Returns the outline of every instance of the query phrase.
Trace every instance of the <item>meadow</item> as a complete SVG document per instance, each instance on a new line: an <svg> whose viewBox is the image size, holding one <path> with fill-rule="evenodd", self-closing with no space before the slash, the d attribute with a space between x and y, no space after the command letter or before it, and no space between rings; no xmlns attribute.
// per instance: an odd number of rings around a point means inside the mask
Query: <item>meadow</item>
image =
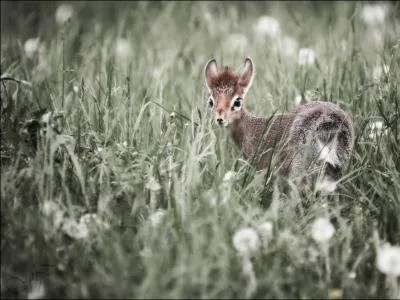
<svg viewBox="0 0 400 300"><path fill-rule="evenodd" d="M173 1L161 2L59 2L1 1L1 298L292 298L368 299L400 298L400 71L400 6L398 2L238 2ZM321 99L335 103L355 118L357 126L357 138L350 166L335 192L329 195L309 196L304 202L295 189L285 194L270 174L252 169L225 132L214 123L212 110L207 105L204 86L204 65L213 56L221 65L241 70L246 55L254 59L256 76L246 99L248 112L262 116L284 112L306 102Z"/></svg>

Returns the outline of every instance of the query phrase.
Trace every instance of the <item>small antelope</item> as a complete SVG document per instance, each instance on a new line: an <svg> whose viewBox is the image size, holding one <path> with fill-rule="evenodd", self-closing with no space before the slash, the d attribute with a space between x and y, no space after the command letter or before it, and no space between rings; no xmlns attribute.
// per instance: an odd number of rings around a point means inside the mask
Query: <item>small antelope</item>
<svg viewBox="0 0 400 300"><path fill-rule="evenodd" d="M297 185L303 195L313 189L317 192L329 193L334 191L338 182L349 163L354 145L354 126L352 120L336 105L328 102L316 101L301 106L288 113L263 118L250 115L245 107L245 97L252 83L254 75L254 66L251 58L246 57L244 64L244 68L241 74L235 74L227 67L218 71L216 60L212 59L208 61L204 69L206 86L208 90L208 104L215 110L215 119L218 124L228 129L234 142L243 152L246 159L251 159L252 163L258 170L270 168L273 154L277 150L277 158L279 173Z"/></svg>

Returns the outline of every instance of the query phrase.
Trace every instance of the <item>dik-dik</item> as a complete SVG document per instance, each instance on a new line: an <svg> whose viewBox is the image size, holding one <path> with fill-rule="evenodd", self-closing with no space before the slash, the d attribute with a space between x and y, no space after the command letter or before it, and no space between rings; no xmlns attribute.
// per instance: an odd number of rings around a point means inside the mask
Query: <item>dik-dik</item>
<svg viewBox="0 0 400 300"><path fill-rule="evenodd" d="M244 68L241 74L236 74L227 67L219 70L215 59L208 60L204 70L205 80L208 93L207 101L209 106L213 108L216 122L227 129L234 142L242 151L245 157L259 170L269 168L272 161L278 172L297 186L303 195L310 191L328 193L334 191L348 165L354 146L354 126L352 121L346 113L333 103L316 101L300 106L290 112L265 118L253 116L245 109L246 95L252 83L254 75L254 65L251 58L246 57L244 64Z"/></svg>

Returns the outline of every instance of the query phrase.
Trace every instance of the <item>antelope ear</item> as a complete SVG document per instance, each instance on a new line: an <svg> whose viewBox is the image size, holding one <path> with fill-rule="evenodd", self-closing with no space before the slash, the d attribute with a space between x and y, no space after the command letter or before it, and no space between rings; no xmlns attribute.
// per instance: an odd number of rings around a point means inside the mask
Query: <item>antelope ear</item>
<svg viewBox="0 0 400 300"><path fill-rule="evenodd" d="M246 94L252 83L252 82L254 75L254 67L251 58L247 57L246 58L244 64L244 69L241 76L240 77L238 83L243 89L244 90L244 94Z"/></svg>
<svg viewBox="0 0 400 300"><path fill-rule="evenodd" d="M217 68L217 64L215 59L212 59L208 61L205 67L205 71L204 72L207 86L210 91L211 89L211 84L212 78L216 77L218 72Z"/></svg>

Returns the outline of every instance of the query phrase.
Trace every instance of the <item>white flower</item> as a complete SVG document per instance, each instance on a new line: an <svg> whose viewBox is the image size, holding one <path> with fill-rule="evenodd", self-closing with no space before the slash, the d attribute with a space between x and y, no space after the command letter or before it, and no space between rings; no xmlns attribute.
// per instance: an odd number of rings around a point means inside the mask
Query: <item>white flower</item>
<svg viewBox="0 0 400 300"><path fill-rule="evenodd" d="M302 96L298 94L297 94L295 98L294 102L296 106L299 105L300 105L302 98Z"/></svg>
<svg viewBox="0 0 400 300"><path fill-rule="evenodd" d="M310 65L314 64L316 56L314 50L310 48L302 48L299 50L298 61L299 65Z"/></svg>
<svg viewBox="0 0 400 300"><path fill-rule="evenodd" d="M151 225L151 226L156 227L159 225L160 225L167 213L165 210L160 209L150 215L149 217L149 221Z"/></svg>
<svg viewBox="0 0 400 300"><path fill-rule="evenodd" d="M44 113L41 117L41 122L46 124L47 125L51 122L52 116L53 115L51 111L49 112Z"/></svg>
<svg viewBox="0 0 400 300"><path fill-rule="evenodd" d="M95 226L98 228L110 229L110 225L99 217L97 214L93 213L86 213L80 217L79 224L84 224L81 226L87 226L87 227L91 226Z"/></svg>
<svg viewBox="0 0 400 300"><path fill-rule="evenodd" d="M58 205L52 201L50 201L46 200L43 204L42 209L42 213L43 211L44 215L49 216L53 213L59 209Z"/></svg>
<svg viewBox="0 0 400 300"><path fill-rule="evenodd" d="M382 76L387 75L389 72L389 66L385 64L384 63L383 67L380 65L375 66L373 70L373 78L375 81L379 81L380 80Z"/></svg>
<svg viewBox="0 0 400 300"><path fill-rule="evenodd" d="M153 256L154 253L153 252L151 249L152 248L147 247L144 247L140 252L139 254L142 258L143 257L147 258Z"/></svg>
<svg viewBox="0 0 400 300"><path fill-rule="evenodd" d="M257 229L260 233L262 237L266 239L271 237L273 233L273 223L269 221L266 221L256 227Z"/></svg>
<svg viewBox="0 0 400 300"><path fill-rule="evenodd" d="M86 224L82 222L77 223L74 219L67 219L63 224L61 230L65 233L72 238L77 239L83 239L88 237L89 235L89 230Z"/></svg>
<svg viewBox="0 0 400 300"><path fill-rule="evenodd" d="M329 241L333 235L335 231L335 230L329 219L321 217L316 219L312 225L311 232L312 238L317 242L323 243Z"/></svg>
<svg viewBox="0 0 400 300"><path fill-rule="evenodd" d="M353 271L354 272L350 272L348 276L350 279L355 279L356 277L356 273Z"/></svg>
<svg viewBox="0 0 400 300"><path fill-rule="evenodd" d="M386 244L378 249L377 254L377 261L376 259L377 268L383 273L390 276L396 277L400 276L400 247L398 246L391 246L390 244Z"/></svg>
<svg viewBox="0 0 400 300"><path fill-rule="evenodd" d="M371 36L372 36L372 40L374 41L374 45L378 48L383 47L384 43L384 31L381 30L376 28L374 28L366 32Z"/></svg>
<svg viewBox="0 0 400 300"><path fill-rule="evenodd" d="M298 43L296 39L293 38L288 36L284 36L280 42L279 45L279 52L280 52L282 56L287 57L295 56L297 52L298 47Z"/></svg>
<svg viewBox="0 0 400 300"><path fill-rule="evenodd" d="M253 28L256 33L257 34L261 36L266 36L272 38L273 38L277 37L280 33L280 25L278 21L274 18L269 16L261 16L254 25Z"/></svg>
<svg viewBox="0 0 400 300"><path fill-rule="evenodd" d="M45 201L42 207L42 211L44 215L51 218L53 223L54 228L58 228L62 223L64 218L64 212L60 207L59 205L52 201Z"/></svg>
<svg viewBox="0 0 400 300"><path fill-rule="evenodd" d="M35 281L35 280L30 283L31 287L30 291L28 292L27 299L43 299L45 296L45 287L43 283L38 281Z"/></svg>
<svg viewBox="0 0 400 300"><path fill-rule="evenodd" d="M24 45L24 49L26 57L32 59L38 51L39 50L40 40L39 38L29 38L25 43Z"/></svg>
<svg viewBox="0 0 400 300"><path fill-rule="evenodd" d="M202 195L203 199L204 199L212 206L216 206L218 203L218 196L216 192L212 189L209 189L209 190L204 191Z"/></svg>
<svg viewBox="0 0 400 300"><path fill-rule="evenodd" d="M163 67L156 67L151 70L150 69L151 77L154 79L158 80L162 75L164 71Z"/></svg>
<svg viewBox="0 0 400 300"><path fill-rule="evenodd" d="M315 92L312 90L306 90L304 94L305 100L308 102L312 101L312 100L315 96Z"/></svg>
<svg viewBox="0 0 400 300"><path fill-rule="evenodd" d="M340 46L342 51L345 52L347 49L347 44L348 44L346 40L342 39L340 42Z"/></svg>
<svg viewBox="0 0 400 300"><path fill-rule="evenodd" d="M249 255L253 254L258 251L258 250L260 246L260 240L258 235L255 229L251 228L245 228L236 232L233 237L233 244L236 249L240 254L245 255Z"/></svg>
<svg viewBox="0 0 400 300"><path fill-rule="evenodd" d="M315 92L312 90L306 90L304 93L304 97L306 102L311 102L315 96ZM299 94L297 94L294 101L295 105L300 105L300 104L302 100L302 96Z"/></svg>
<svg viewBox="0 0 400 300"><path fill-rule="evenodd" d="M242 34L230 34L225 38L223 46L229 51L232 52L242 52L246 51L248 45L248 41L247 37Z"/></svg>
<svg viewBox="0 0 400 300"><path fill-rule="evenodd" d="M387 15L389 8L387 4L365 4L361 11L361 17L365 24L371 26L383 24Z"/></svg>
<svg viewBox="0 0 400 300"><path fill-rule="evenodd" d="M55 16L56 22L60 25L62 25L73 17L74 13L74 10L72 6L68 4L62 4L57 8Z"/></svg>
<svg viewBox="0 0 400 300"><path fill-rule="evenodd" d="M73 88L74 93L78 93L79 91L79 87L76 85L74 85Z"/></svg>
<svg viewBox="0 0 400 300"><path fill-rule="evenodd" d="M127 39L123 38L119 38L116 40L115 49L115 53L118 59L125 60L130 59L133 53L132 48L130 43Z"/></svg>
<svg viewBox="0 0 400 300"><path fill-rule="evenodd" d="M207 10L205 10L203 14L203 16L204 20L208 23L212 23L213 22L213 18L211 13Z"/></svg>
<svg viewBox="0 0 400 300"><path fill-rule="evenodd" d="M127 141L125 141L122 143L123 147L127 147L128 143L127 145Z"/></svg>
<svg viewBox="0 0 400 300"><path fill-rule="evenodd" d="M153 191L157 191L161 189L161 186L153 176L152 177L151 176L145 186L145 188L150 190Z"/></svg>
<svg viewBox="0 0 400 300"><path fill-rule="evenodd" d="M236 175L236 172L232 171L229 171L224 175L223 180L225 182L229 182L233 181L236 177L237 173Z"/></svg>
<svg viewBox="0 0 400 300"><path fill-rule="evenodd" d="M385 134L387 133L387 129L383 130L383 125L384 125L383 121L379 120L374 122L370 125L369 132L369 137L370 139L374 139L378 137L383 134Z"/></svg>
<svg viewBox="0 0 400 300"><path fill-rule="evenodd" d="M308 90L304 92L304 98L305 98L307 102L311 102L312 100L313 99L314 99L316 95L315 91L311 90Z"/></svg>

